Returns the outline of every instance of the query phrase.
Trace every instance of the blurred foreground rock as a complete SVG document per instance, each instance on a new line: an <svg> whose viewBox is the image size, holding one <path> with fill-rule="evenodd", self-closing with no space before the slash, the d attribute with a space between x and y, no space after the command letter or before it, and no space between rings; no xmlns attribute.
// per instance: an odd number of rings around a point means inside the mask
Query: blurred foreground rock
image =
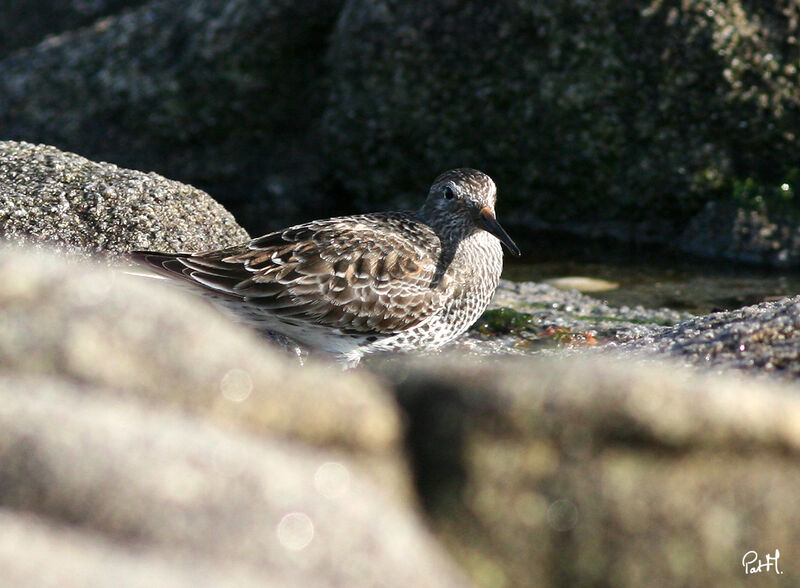
<svg viewBox="0 0 800 588"><path fill-rule="evenodd" d="M58 257L9 248L0 252L0 508L0 556L25 586L95 586L108 581L109 561L120 563L119 575L136 562L144 566L121 585L142 586L193 586L202 573L202 585L329 586L462 586L466 583L423 529L410 506L410 482L402 452L399 416L390 397L369 374L343 373L335 366L309 365L304 368L190 296L150 282ZM43 543L53 547L53 565L42 567ZM36 549L28 549L26 538L36 538ZM17 512L37 514L38 521Z"/></svg>
<svg viewBox="0 0 800 588"><path fill-rule="evenodd" d="M468 363L454 357L386 368L410 422L409 444L421 493L438 535L478 584L488 587L564 586L751 586L755 578L745 575L741 557L752 549L763 555L780 549L782 574L761 573L757 585L784 586L800 581L793 557L800 546L800 504L794 499L800 478L800 399L795 388L783 388L743 378L701 376L671 364L522 358Z"/></svg>
<svg viewBox="0 0 800 588"><path fill-rule="evenodd" d="M335 453L304 447L268 436L257 438L219 430L200 420L120 401L116 393L37 377L0 377L0 488L2 506L48 518L51 528L17 524L20 538L39 535L56 549L46 568L55 585L118 585L114 578L125 574L137 549L145 552L135 557L142 567L123 585L152 586L192 586L203 573L202 585L248 586L463 586L465 581L456 573L410 511L402 505L388 500ZM9 546L7 538L0 541L0 560L16 561L11 569L30 567L21 571L24 586L37 586L47 576L33 567L42 563L42 554L23 545ZM124 565L115 571L101 555L108 555ZM66 570L55 566L70 554L74 559ZM10 525L0 515L0 528L5 536ZM102 535L108 544L100 546L94 536ZM98 584L101 572L111 574Z"/></svg>
<svg viewBox="0 0 800 588"><path fill-rule="evenodd" d="M0 261L0 365L12 366L16 372L52 375L112 390L119 397L196 414L212 422L257 433L266 432L352 453L367 460L373 474L387 473L387 488L396 489L403 467L397 451L401 433L392 401L372 378L354 373L342 374L336 366L310 366L302 370L284 354L269 348L255 333L235 325L204 302L162 284L55 257L3 250Z"/></svg>
<svg viewBox="0 0 800 588"><path fill-rule="evenodd" d="M794 497L800 480L800 401L796 388L747 377L712 376L653 359L448 356L415 359L398 356L370 364L372 371L345 372L313 362L303 367L192 297L150 281L114 273L102 266L12 248L0 250L0 566L17 586L98 586L120 574L122 586L469 586L469 581L447 561L443 546L477 585L493 588L566 585L639 587L657 578L660 586L713 585L750 586L740 561L747 551L782 552L781 575L762 573L759 586L800 582L791 560L800 545L800 507ZM415 511L417 495L439 542L433 541Z"/></svg>
<svg viewBox="0 0 800 588"><path fill-rule="evenodd" d="M3 570L2 585L11 587L52 588L89 588L112 585L124 588L166 588L234 586L243 588L273 586L262 574L230 565L222 566L209 563L207 556L177 555L165 555L154 548L144 549L140 546L122 546L97 533L76 530L72 524L58 523L27 512L2 509L0 513L0 564Z"/></svg>

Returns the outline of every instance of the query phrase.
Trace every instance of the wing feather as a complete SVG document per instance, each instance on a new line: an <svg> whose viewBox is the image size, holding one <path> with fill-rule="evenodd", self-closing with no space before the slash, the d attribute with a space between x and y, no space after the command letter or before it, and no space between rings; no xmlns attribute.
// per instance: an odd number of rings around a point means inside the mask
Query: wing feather
<svg viewBox="0 0 800 588"><path fill-rule="evenodd" d="M440 243L433 230L404 213L381 213L315 221L263 236L237 247L194 254L167 254L136 252L136 258L167 274L186 280L213 291L245 300L281 317L304 320L353 333L396 333L414 326L443 304L443 284L435 280Z"/></svg>

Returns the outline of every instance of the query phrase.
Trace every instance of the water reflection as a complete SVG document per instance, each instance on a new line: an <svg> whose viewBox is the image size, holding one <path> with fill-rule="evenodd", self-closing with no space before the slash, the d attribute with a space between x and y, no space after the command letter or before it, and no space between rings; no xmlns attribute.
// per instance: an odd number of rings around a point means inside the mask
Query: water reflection
<svg viewBox="0 0 800 588"><path fill-rule="evenodd" d="M586 294L616 306L643 306L647 308L667 308L701 314L722 310L731 310L777 297L792 296L800 293L800 271L757 268L734 264L712 263L697 260L668 258L612 259L608 261L594 261L581 258L563 261L530 258L519 262L507 260L503 277L515 281L534 281L538 282L571 276L583 276L620 284L618 289Z"/></svg>

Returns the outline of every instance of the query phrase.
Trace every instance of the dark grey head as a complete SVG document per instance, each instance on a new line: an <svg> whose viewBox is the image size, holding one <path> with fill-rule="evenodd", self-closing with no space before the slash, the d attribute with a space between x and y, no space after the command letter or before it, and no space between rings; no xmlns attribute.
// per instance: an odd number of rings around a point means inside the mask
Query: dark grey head
<svg viewBox="0 0 800 588"><path fill-rule="evenodd" d="M467 231L478 229L485 230L499 239L516 256L521 252L495 218L496 187L492 179L482 172L468 168L459 168L444 172L435 179L422 210L423 217L444 230Z"/></svg>

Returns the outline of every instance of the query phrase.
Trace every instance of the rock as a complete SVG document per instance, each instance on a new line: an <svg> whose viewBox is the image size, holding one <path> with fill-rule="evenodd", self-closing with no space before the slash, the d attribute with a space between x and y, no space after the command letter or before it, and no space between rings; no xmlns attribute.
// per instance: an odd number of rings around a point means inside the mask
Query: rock
<svg viewBox="0 0 800 588"><path fill-rule="evenodd" d="M787 555L800 543L800 506L794 497L800 480L800 399L795 388L743 377L703 376L670 363L575 359L520 358L486 361L447 358L403 365L383 373L393 384L410 423L409 438L417 482L438 535L480 586L643 586L657 578L660 586L711 585L746 586L753 582L741 566L743 555L754 548L762 555L778 548L785 557L780 562L783 575L768 574L782 585L800 580Z"/></svg>
<svg viewBox="0 0 800 588"><path fill-rule="evenodd" d="M613 307L598 299L573 291L560 290L549 284L530 282L515 282L501 280L489 309L471 330L471 335L484 331L488 333L513 333L527 339L540 338L543 332L549 329L566 330L574 332L591 332L604 342L614 341L619 342L640 338L691 318L692 314L666 309L646 309L642 307Z"/></svg>
<svg viewBox="0 0 800 588"><path fill-rule="evenodd" d="M95 586L99 583L131 586L221 586L446 586L465 586L470 584L455 570L409 509L387 500L337 453L303 446L267 435L256 437L210 427L202 420L123 399L115 392L38 376L15 376L5 373L0 376L0 500L5 510L0 516L0 561L10 560L11 572L27 586ZM44 525L18 513L34 513L47 521ZM12 541L38 540L32 549ZM4 581L10 580L4 564Z"/></svg>
<svg viewBox="0 0 800 588"><path fill-rule="evenodd" d="M463 586L466 581L450 564L413 515L410 482L402 452L400 423L394 403L374 377L312 362L300 369L295 361L272 349L250 331L229 322L200 300L168 287L64 257L8 249L0 251L0 448L0 505L17 518L0 524L16 537L37 538L37 548L25 551L10 539L0 543L0 558L16 561L11 569L24 585L86 585L113 565L138 566L125 585L145 585L150 576L156 586L190 586L199 574L210 585L324 586ZM68 567L45 574L37 565L52 546L54 562L76 557ZM37 514L43 521L17 520L20 511Z"/></svg>
<svg viewBox="0 0 800 588"><path fill-rule="evenodd" d="M111 164L92 162L82 157L47 146L6 141L0 143L0 229L5 240L41 244L81 253L100 252L113 256L135 249L147 249L169 251L196 251L233 245L248 239L248 235L224 208L203 192L156 175L123 169Z"/></svg>
<svg viewBox="0 0 800 588"><path fill-rule="evenodd" d="M58 9L58 35L0 59L0 137L47 143L131 168L153 170L210 191L253 233L261 233L314 217L378 209L417 208L434 175L447 168L466 165L485 169L500 186L499 214L525 248L536 241L530 229L555 229L578 235L611 236L629 242L663 243L678 249L688 222L708 203L768 203L769 213L751 224L759 230L778 224L776 235L752 240L736 232L720 234L715 243L687 245L728 255L731 238L740 258L764 257L785 265L795 260L792 223L800 152L800 72L796 39L800 23L783 7L707 0L628 2L569 0L547 3L525 0L451 2L335 0L256 0L130 1L130 11L118 14L119 2L100 0ZM0 6L12 23L24 9ZM102 13L106 16L81 29L71 29ZM70 16L78 9L87 9L86 19Z"/></svg>
<svg viewBox="0 0 800 588"><path fill-rule="evenodd" d="M300 370L296 361L268 346L256 334L229 321L204 302L168 286L57 257L2 250L0 266L0 365L13 366L16 372L56 376L113 391L120 398L130 398L152 406L175 409L197 415L211 423L240 430L271 434L338 451L359 463L390 493L405 498L410 494L400 447L401 437L400 425L393 401L374 379L363 373L342 373L339 367L312 363Z"/></svg>
<svg viewBox="0 0 800 588"><path fill-rule="evenodd" d="M240 217L244 209L272 215L262 219L247 218L249 229L277 228L293 214L300 216L310 206L322 207L330 203L310 187L322 173L315 150L319 124L327 94L323 64L327 37L336 20L343 0L319 0L299 3L288 0L196 0L188 4L179 0L154 0L130 11L100 20L91 27L65 33L0 61L0 135L6 138L54 144L94 159L142 170L152 170L207 190Z"/></svg>
<svg viewBox="0 0 800 588"><path fill-rule="evenodd" d="M8 586L23 586L31 588L64 588L91 587L109 583L124 588L161 588L198 587L211 588L233 586L245 588L270 586L268 575L249 570L242 566L218 561L211 563L207 555L165 555L155 548L146 549L131 545L121 546L95 533L76 531L73 526L18 511L3 508L0 512L0 563L3 569L3 582Z"/></svg>
<svg viewBox="0 0 800 588"><path fill-rule="evenodd" d="M770 214L764 210L758 211L723 203L708 202L702 211L693 217L680 238L680 248L690 254L713 259L721 259L757 265L788 268L797 267L800 262L800 230L794 217L790 215L782 217Z"/></svg>
<svg viewBox="0 0 800 588"><path fill-rule="evenodd" d="M768 374L793 381L800 375L800 297L789 297L731 311L721 312L694 318L665 329L619 345L614 350L641 356L664 355L672 357L691 365L714 369L719 371L735 369L761 375Z"/></svg>
<svg viewBox="0 0 800 588"><path fill-rule="evenodd" d="M8 26L0 40L0 58L14 50L40 43L47 36L90 25L100 18L116 13L123 9L143 4L146 0L93 0L89 2L82 0L66 0L62 1L44 0L27 0L23 3L12 0L0 0L0 22L14 23L14 26Z"/></svg>
<svg viewBox="0 0 800 588"><path fill-rule="evenodd" d="M394 205L412 205L437 171L464 164L486 170L500 186L499 215L503 223L533 226L537 220L553 224L613 221L628 228L628 240L642 233L636 226L658 227L660 242L671 242L707 200L731 194L737 181L750 177L771 187L788 181L800 153L797 129L800 112L800 74L797 45L783 41L797 36L800 23L785 6L710 0L631 2L568 0L546 3L530 0L446 2L348 0L334 34L329 59L333 83L331 103L325 114L326 139L335 177L358 196L361 208L385 205L386 194L394 195Z"/></svg>

